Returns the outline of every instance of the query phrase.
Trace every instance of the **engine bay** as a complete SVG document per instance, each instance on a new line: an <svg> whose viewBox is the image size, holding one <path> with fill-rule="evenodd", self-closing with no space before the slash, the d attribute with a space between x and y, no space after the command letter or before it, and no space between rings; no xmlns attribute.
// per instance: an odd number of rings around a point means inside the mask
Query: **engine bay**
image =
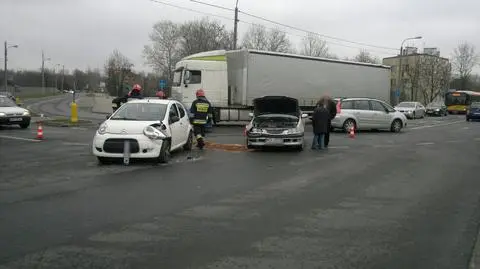
<svg viewBox="0 0 480 269"><path fill-rule="evenodd" d="M298 122L298 118L294 117L277 117L279 116L272 117L268 117L262 116L254 119L253 123L253 127L258 128L294 128L297 126Z"/></svg>

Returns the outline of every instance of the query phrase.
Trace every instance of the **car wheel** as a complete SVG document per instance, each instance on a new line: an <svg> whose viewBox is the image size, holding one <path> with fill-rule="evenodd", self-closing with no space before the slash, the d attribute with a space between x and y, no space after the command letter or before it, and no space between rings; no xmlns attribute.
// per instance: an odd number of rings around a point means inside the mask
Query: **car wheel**
<svg viewBox="0 0 480 269"><path fill-rule="evenodd" d="M466 121L469 122L471 120L467 117L466 116Z"/></svg>
<svg viewBox="0 0 480 269"><path fill-rule="evenodd" d="M345 121L343 125L343 130L347 133L352 129L350 128L354 128L355 132L356 130L356 122L352 119L349 119L345 120Z"/></svg>
<svg viewBox="0 0 480 269"><path fill-rule="evenodd" d="M171 144L170 140L164 140L162 144L161 150L157 160L158 163L167 163L170 161L171 155L170 151L171 149Z"/></svg>
<svg viewBox="0 0 480 269"><path fill-rule="evenodd" d="M193 133L194 132L190 131L189 136L186 143L183 147L183 148L185 151L189 151L192 150L193 146Z"/></svg>
<svg viewBox="0 0 480 269"><path fill-rule="evenodd" d="M111 159L110 159L106 157L97 157L97 159L99 163L99 164L104 165L111 164Z"/></svg>
<svg viewBox="0 0 480 269"><path fill-rule="evenodd" d="M19 125L21 126L20 127L23 129L25 129L29 127L30 125L30 123L24 123Z"/></svg>
<svg viewBox="0 0 480 269"><path fill-rule="evenodd" d="M391 125L391 131L397 133L401 131L402 127L402 125L403 125L401 120L397 119L393 121Z"/></svg>

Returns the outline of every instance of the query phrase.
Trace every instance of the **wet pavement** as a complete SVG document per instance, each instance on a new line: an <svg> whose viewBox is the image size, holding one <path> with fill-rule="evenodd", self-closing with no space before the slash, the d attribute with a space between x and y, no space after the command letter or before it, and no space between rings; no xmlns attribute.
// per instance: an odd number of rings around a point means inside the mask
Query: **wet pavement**
<svg viewBox="0 0 480 269"><path fill-rule="evenodd" d="M90 152L90 144L95 130L90 128L44 128L45 141L34 141L35 129L0 128L0 220L0 260L1 268L304 268L468 268L480 220L478 162L480 158L480 123L467 122L460 116L409 121L410 127L398 134L386 132L361 132L353 139L339 132L333 134L329 151L279 151L255 152L214 149L176 153L171 164L159 165L147 162L135 162L128 166L118 164L100 166ZM222 127L209 134L208 141L219 144L243 144L242 128Z"/></svg>

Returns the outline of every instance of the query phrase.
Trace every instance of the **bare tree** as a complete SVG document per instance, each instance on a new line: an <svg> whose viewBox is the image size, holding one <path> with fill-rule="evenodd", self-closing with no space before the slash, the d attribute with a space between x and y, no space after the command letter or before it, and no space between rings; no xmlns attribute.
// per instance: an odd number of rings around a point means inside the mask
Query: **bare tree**
<svg viewBox="0 0 480 269"><path fill-rule="evenodd" d="M114 50L107 60L105 67L105 72L107 76L106 85L108 91L111 95L115 95L120 96L123 92L123 83L125 79L130 72L133 65L127 57L122 54L117 50Z"/></svg>
<svg viewBox="0 0 480 269"><path fill-rule="evenodd" d="M308 56L317 57L328 57L330 56L329 51L329 49L326 42L316 35L310 33L305 37L302 40L302 48L300 54Z"/></svg>
<svg viewBox="0 0 480 269"><path fill-rule="evenodd" d="M403 84L408 91L402 91L400 97L401 101L410 100L418 100L418 96L420 91L421 83L422 69L421 62L418 57L416 57L409 60L406 65L402 69L402 76ZM409 92L411 94L406 94Z"/></svg>
<svg viewBox="0 0 480 269"><path fill-rule="evenodd" d="M368 63L379 64L380 62L380 60L376 57L371 55L368 51L364 50L360 50L359 54L355 56L354 60L358 62Z"/></svg>
<svg viewBox="0 0 480 269"><path fill-rule="evenodd" d="M424 102L429 103L436 99L439 95L445 92L448 87L450 81L451 71L451 65L447 59L432 55L423 55L419 57L419 62L417 65L420 69L422 79L420 84L420 88Z"/></svg>
<svg viewBox="0 0 480 269"><path fill-rule="evenodd" d="M246 33L243 38L243 47L251 49L263 50L277 52L292 52L292 48L291 43L286 34L286 33L278 29L273 29L269 31L262 25L253 25Z"/></svg>
<svg viewBox="0 0 480 269"><path fill-rule="evenodd" d="M170 82L173 78L173 71L177 62L181 57L180 53L181 51L181 36L180 26L170 21L160 21L153 26L153 30L150 36L151 44L145 46L143 52L148 64L157 72L166 75Z"/></svg>
<svg viewBox="0 0 480 269"><path fill-rule="evenodd" d="M210 21L206 18L203 19L185 23L180 27L181 35L181 44L180 55L185 56L206 51L224 49L231 49L233 42L233 34L226 30L225 26L216 21Z"/></svg>
<svg viewBox="0 0 480 269"><path fill-rule="evenodd" d="M477 54L474 46L466 42L457 45L459 46L454 50L453 61L453 66L459 77L461 85L461 89L467 89L468 85L471 75L473 69L479 62L479 55Z"/></svg>

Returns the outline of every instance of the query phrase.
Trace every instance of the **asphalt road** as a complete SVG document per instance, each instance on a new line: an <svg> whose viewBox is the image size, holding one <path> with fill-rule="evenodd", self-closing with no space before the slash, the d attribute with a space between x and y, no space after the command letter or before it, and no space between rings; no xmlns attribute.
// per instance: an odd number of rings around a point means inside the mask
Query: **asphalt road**
<svg viewBox="0 0 480 269"><path fill-rule="evenodd" d="M460 116L410 121L410 127L398 134L383 132L361 132L352 140L342 133L333 134L330 151L278 152L229 152L218 150L194 151L192 159L187 159L187 153L178 152L170 165L135 163L129 166L116 165L98 166L89 149L94 129L44 127L45 140L40 142L33 140L35 129L0 128L0 250L0 268L280 268L467 268L475 241L480 221L479 198L480 122L467 122ZM218 143L242 143L241 128L219 128L208 139Z"/></svg>
<svg viewBox="0 0 480 269"><path fill-rule="evenodd" d="M42 113L46 117L61 116L66 117L70 117L71 113L70 105L73 99L72 94L66 94L51 98L45 98L41 100L29 100L25 101L25 106L30 109L38 113ZM79 119L89 120L97 122L104 120L106 116L103 114L98 114L89 112L82 109L78 109L78 115ZM83 92L76 97L78 98L82 98Z"/></svg>

